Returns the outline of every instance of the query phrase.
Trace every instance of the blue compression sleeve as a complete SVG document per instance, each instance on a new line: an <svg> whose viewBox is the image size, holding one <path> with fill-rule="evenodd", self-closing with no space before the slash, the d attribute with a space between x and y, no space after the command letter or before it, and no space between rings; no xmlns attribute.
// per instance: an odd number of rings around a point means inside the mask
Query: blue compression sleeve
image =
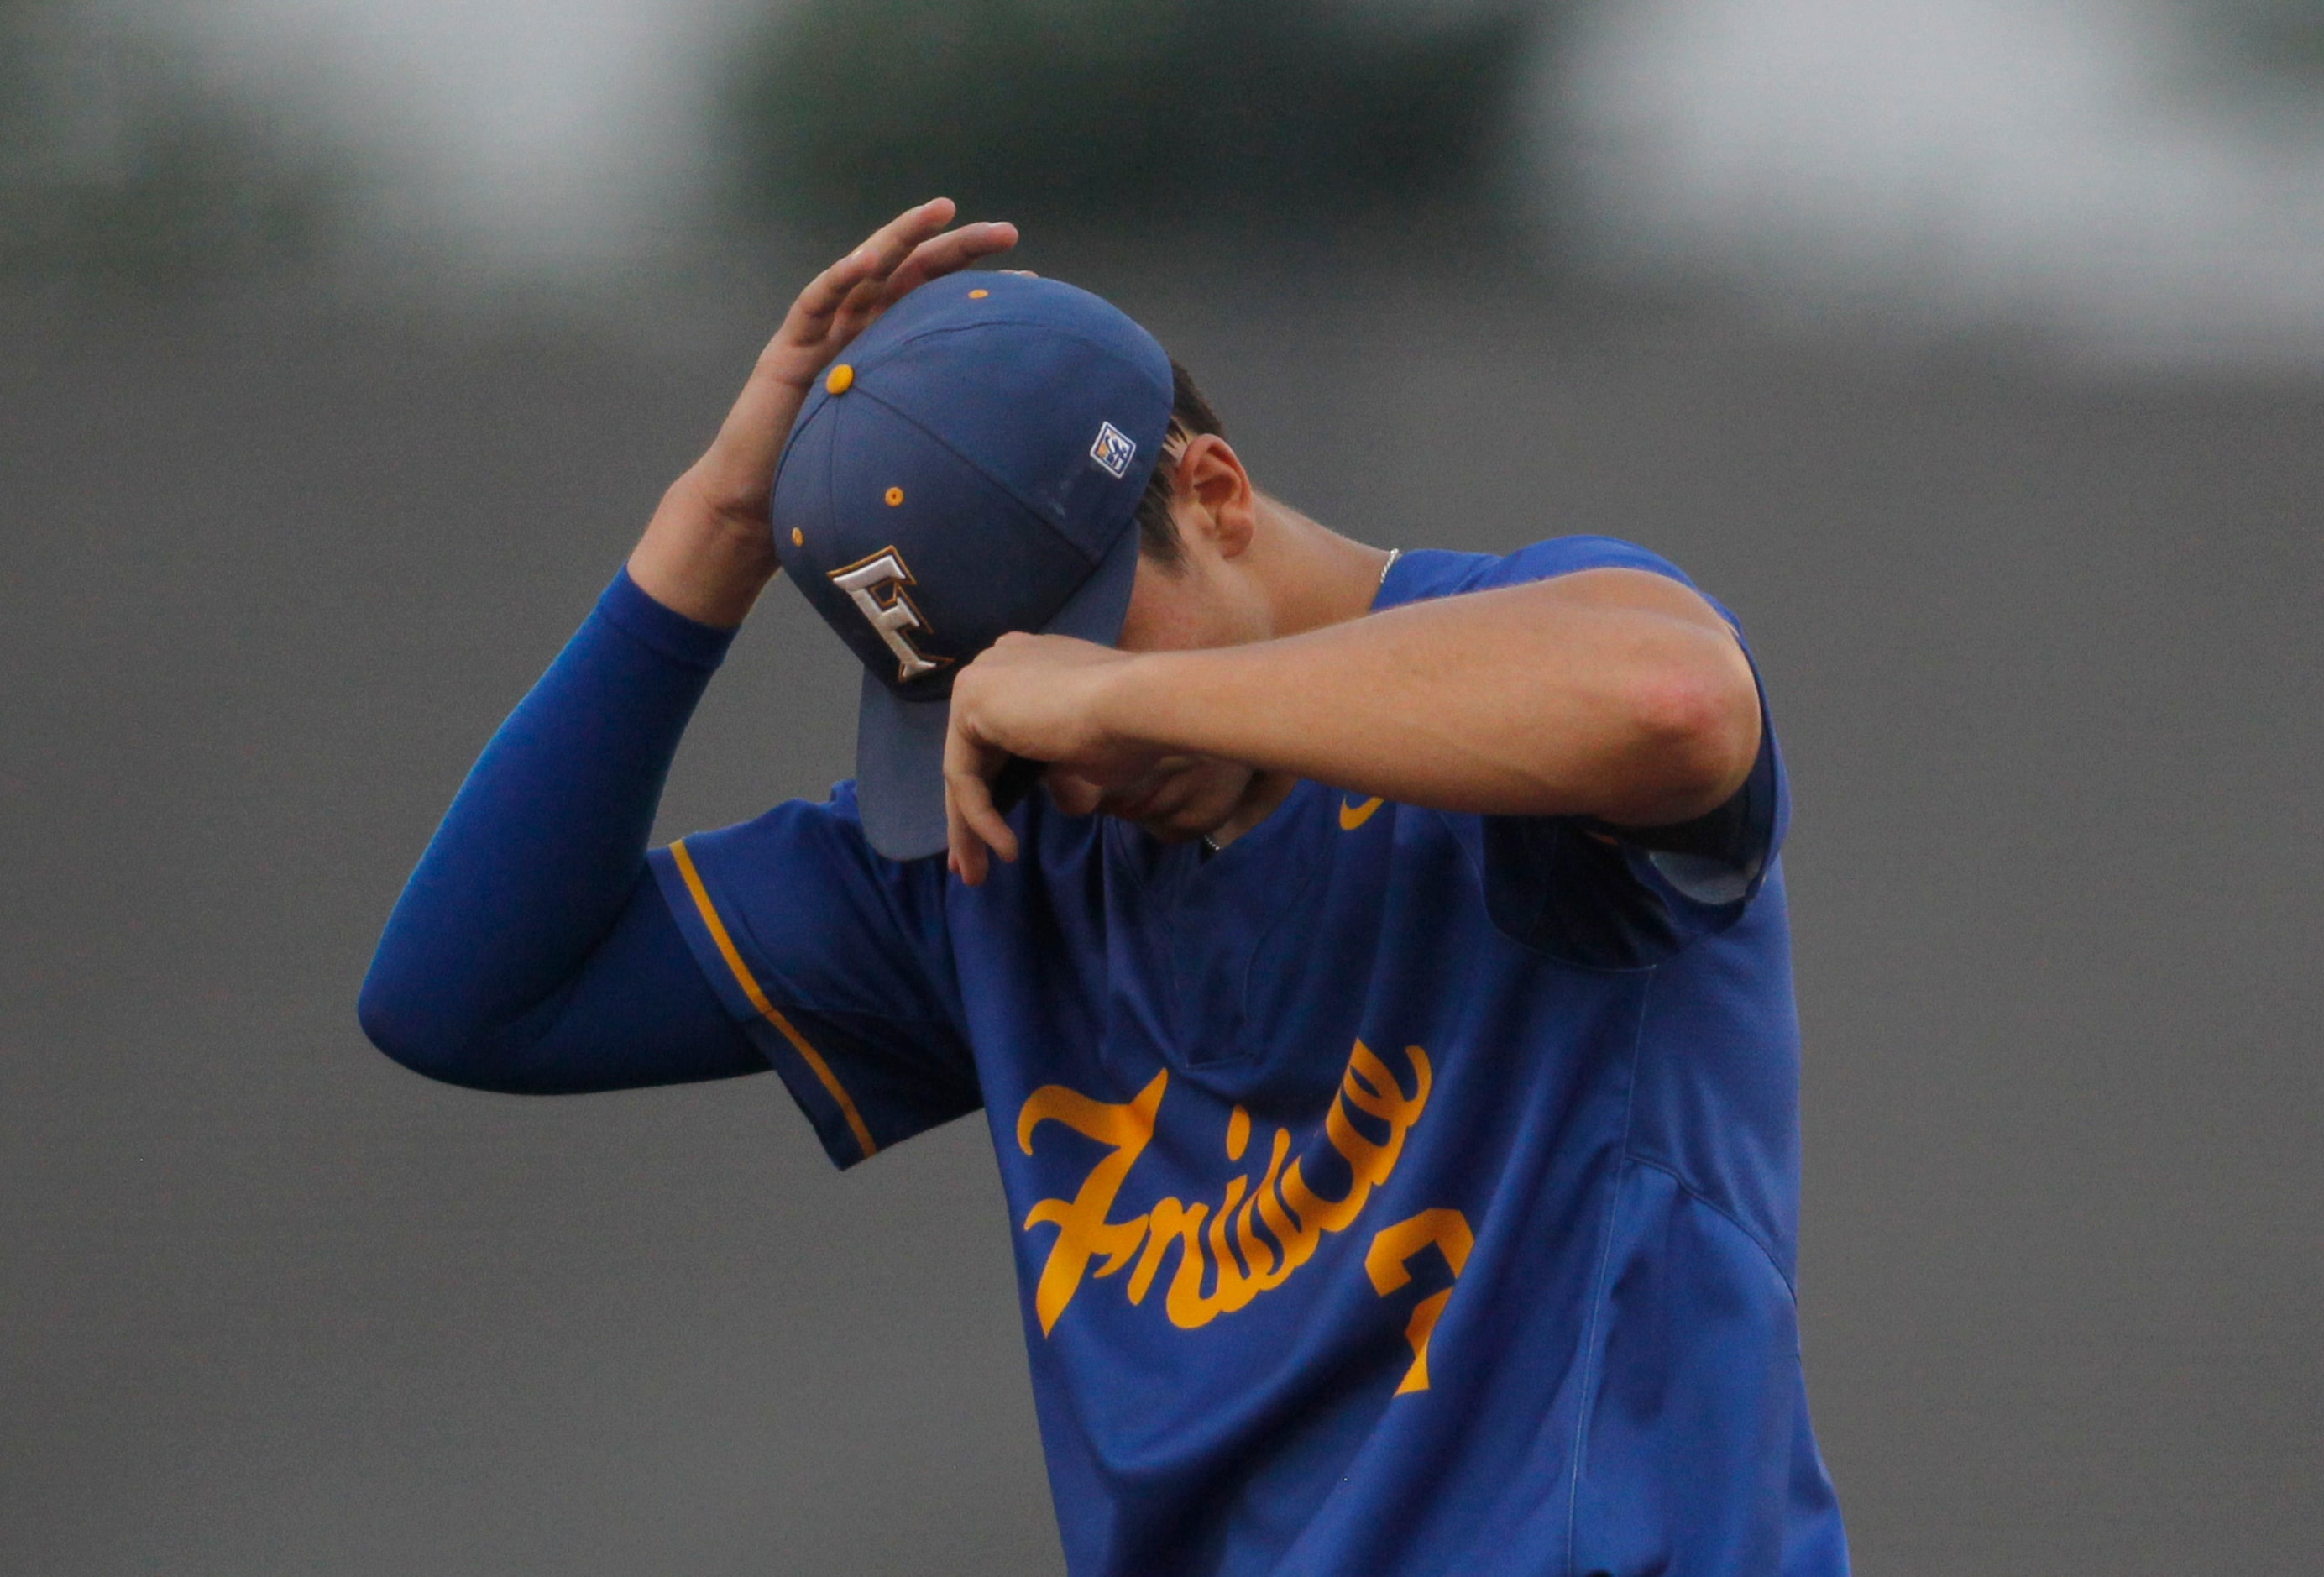
<svg viewBox="0 0 2324 1577"><path fill-rule="evenodd" d="M705 981L647 866L644 851L667 773L686 724L733 637L662 608L622 572L547 673L493 736L435 835L391 917L362 991L358 1012L366 1035L392 1058L429 1076L474 1087L521 1093L566 1093L686 1082L761 1071L768 1065Z"/></svg>

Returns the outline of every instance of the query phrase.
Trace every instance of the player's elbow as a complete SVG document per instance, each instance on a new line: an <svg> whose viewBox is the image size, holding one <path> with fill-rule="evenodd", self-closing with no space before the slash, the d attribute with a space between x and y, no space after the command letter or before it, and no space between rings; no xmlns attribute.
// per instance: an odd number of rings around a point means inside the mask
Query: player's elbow
<svg viewBox="0 0 2324 1577"><path fill-rule="evenodd" d="M362 987L357 1002L357 1021L373 1046L401 1067L434 1081L470 1089L498 1090L505 1087L505 1081L496 1078L490 1060L477 1055L476 1037L442 1018L426 993L375 965Z"/></svg>
<svg viewBox="0 0 2324 1577"><path fill-rule="evenodd" d="M1757 689L1748 662L1732 641L1714 638L1643 669L1629 680L1624 698L1629 758L1618 799L1602 812L1609 820L1634 825L1671 825L1693 819L1719 807L1742 786L1757 755L1761 721Z"/></svg>
<svg viewBox="0 0 2324 1577"><path fill-rule="evenodd" d="M449 1047L440 1026L431 1025L410 992L375 966L364 982L357 999L357 1018L364 1033L374 1047L398 1065L429 1077L442 1079L455 1070Z"/></svg>

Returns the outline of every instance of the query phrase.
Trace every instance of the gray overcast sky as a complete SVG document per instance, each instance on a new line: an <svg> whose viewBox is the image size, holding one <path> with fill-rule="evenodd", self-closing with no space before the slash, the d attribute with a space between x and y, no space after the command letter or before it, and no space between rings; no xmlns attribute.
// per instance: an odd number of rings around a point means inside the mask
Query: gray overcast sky
<svg viewBox="0 0 2324 1577"><path fill-rule="evenodd" d="M1641 0L1602 8L1536 97L1576 138L1599 257L1617 270L1720 281L1812 312L1859 308L1940 327L1985 318L2029 319L2101 347L2169 355L2225 354L2324 357L2324 134L2221 84L2156 0ZM169 7L164 25L189 30L222 64L263 88L295 82L324 95L404 171L403 200L522 264L622 255L700 189L703 91L720 46L768 5L737 0L217 0L198 12ZM1377 18L1397 11L1391 0L1347 0Z"/></svg>
<svg viewBox="0 0 2324 1577"><path fill-rule="evenodd" d="M655 219L694 197L702 163L704 100L717 51L746 20L769 14L763 0L217 0L199 10L156 5L161 25L179 32L221 70L259 93L290 91L322 102L401 177L397 195L413 208L522 263L555 263L625 251Z"/></svg>
<svg viewBox="0 0 2324 1577"><path fill-rule="evenodd" d="M2219 46L2188 31L2203 9L2145 0L1642 0L1606 9L1567 65L1583 137L1591 200L1609 249L1633 264L1718 273L1774 296L1827 307L1851 298L1914 304L1940 321L1989 314L2024 317L2129 353L2319 355L2324 349L2324 148L2310 98L2285 86L2272 103L2255 77L2234 75Z"/></svg>

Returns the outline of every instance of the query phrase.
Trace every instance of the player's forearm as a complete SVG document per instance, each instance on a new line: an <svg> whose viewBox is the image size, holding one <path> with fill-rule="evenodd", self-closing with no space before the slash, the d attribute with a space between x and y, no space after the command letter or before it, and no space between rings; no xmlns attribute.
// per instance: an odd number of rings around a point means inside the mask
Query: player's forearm
<svg viewBox="0 0 2324 1577"><path fill-rule="evenodd" d="M1231 648L1145 654L1122 666L1111 705L1112 727L1164 749L1213 755L1410 804L1486 814L1586 814L1639 826L1686 820L1720 805L1749 771L1760 728L1755 683L1738 647L1724 630L1636 607L1610 606L1543 586L1510 588L1408 606L1294 637Z"/></svg>

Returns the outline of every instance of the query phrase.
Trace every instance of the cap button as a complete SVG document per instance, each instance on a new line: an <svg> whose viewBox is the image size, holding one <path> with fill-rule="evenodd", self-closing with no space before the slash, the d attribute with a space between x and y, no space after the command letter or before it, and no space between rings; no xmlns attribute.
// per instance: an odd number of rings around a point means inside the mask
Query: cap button
<svg viewBox="0 0 2324 1577"><path fill-rule="evenodd" d="M843 393L851 387L854 378L854 371L851 364L841 363L832 367L825 380L827 392L835 395Z"/></svg>

